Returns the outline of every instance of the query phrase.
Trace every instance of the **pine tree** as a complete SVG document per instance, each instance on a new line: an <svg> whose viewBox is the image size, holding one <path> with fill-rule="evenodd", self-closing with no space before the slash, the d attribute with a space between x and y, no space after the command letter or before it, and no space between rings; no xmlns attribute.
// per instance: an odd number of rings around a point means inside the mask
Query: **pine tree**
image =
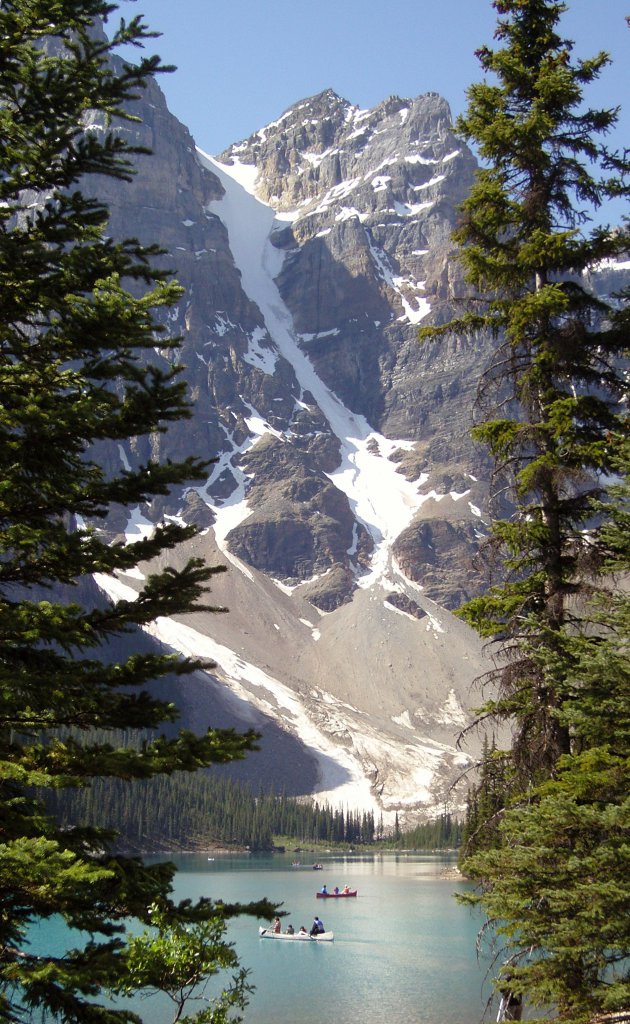
<svg viewBox="0 0 630 1024"><path fill-rule="evenodd" d="M628 352L628 306L597 298L585 284L585 271L628 250L628 234L603 227L587 231L588 209L627 193L628 156L609 153L601 140L616 122L616 110L590 110L582 104L583 90L607 66L607 55L575 61L571 45L557 30L566 4L547 0L493 0L499 15L496 50L484 46L478 53L485 78L470 88L468 110L456 126L465 139L476 142L483 164L463 211L456 238L474 295L469 310L440 331L488 331L496 341L494 360L480 387L482 419L473 432L493 456L497 490L512 501L511 515L493 522L492 543L505 578L462 609L463 617L494 644L497 670L490 674L499 694L480 711L513 726L509 802L484 808L481 793L475 794L475 815L497 825L493 846L464 861L464 869L482 885L480 900L504 944L503 954L513 989L535 1006L576 1024L601 1013L629 1010L627 882L628 654L627 601L618 591L618 577L629 569L619 524L627 521L627 491L611 487L611 480L628 478L627 379L622 369Z"/></svg>
<svg viewBox="0 0 630 1024"><path fill-rule="evenodd" d="M124 932L131 917L148 923L150 905L156 905L172 942L177 942L177 923L212 922L218 913L210 902L180 908L170 901L172 865L152 866L109 854L111 835L96 825L61 829L36 797L37 789L84 786L97 777L130 780L232 760L254 747L255 735L211 730L201 737L182 732L167 740L154 730L177 715L173 705L150 695L152 680L187 675L196 664L182 657L134 651L133 631L158 617L211 607L203 596L216 569L192 559L180 569L167 566L148 578L135 601L106 601L91 582L94 574L112 575L163 554L195 534L192 528L168 523L140 542L107 544L99 527L112 505L132 507L206 474L205 461L193 456L179 463L147 461L112 477L97 460L98 445L166 430L169 422L190 415L184 385L154 350L176 344L162 334L158 314L179 297L180 288L152 265L158 250L131 239L115 241L107 236L107 209L86 191L94 173L130 181L136 151L115 127L131 117L127 107L153 75L162 69L158 57L143 57L136 66L108 57L125 45L142 46L150 34L140 19L120 23L108 43L99 26L117 9L103 0L13 0L0 8L0 1016L16 1020L31 1009L68 1021L128 1021L130 1012L103 1008L103 993L116 990L128 967ZM70 926L92 934L92 942L60 959L31 952L26 938L30 924L60 914ZM96 730L135 729L147 736L141 748L94 739ZM123 637L133 652L123 659L111 658L112 642ZM104 130L85 131L94 110L105 118ZM212 971L210 951L203 964Z"/></svg>
<svg viewBox="0 0 630 1024"><path fill-rule="evenodd" d="M511 489L514 513L493 523L493 544L506 574L505 581L466 605L461 614L482 634L499 643L501 700L489 706L494 713L519 722L514 752L526 781L550 770L560 754L569 752L569 736L558 715L564 683L556 665L553 677L546 676L535 654L538 647L548 648L576 619L576 600L586 589L593 558L593 504L601 496L616 453L609 440L624 432L626 381L617 361L627 348L627 331L610 321L611 307L584 286L579 273L628 249L628 238L621 232L598 228L586 235L580 229L586 204L598 205L625 189L621 177L630 165L608 153L595 137L615 125L616 111L581 109L582 87L594 80L609 61L605 54L571 63L571 44L556 33L557 22L566 5L548 0L499 2L493 4L502 15L495 35L504 47L479 50L481 66L490 79L470 87L468 112L456 124L463 137L476 142L484 164L462 209L462 222L455 234L467 276L476 293L475 308L441 330L485 330L497 339L496 355L481 387L482 413L495 398L497 411L474 428L474 436L489 447L502 497ZM619 173L596 180L590 167L598 159Z"/></svg>
<svg viewBox="0 0 630 1024"><path fill-rule="evenodd" d="M467 805L466 825L460 858L462 862L480 850L495 846L497 842L497 830L503 814L510 791L511 761L508 754L497 749L495 738L490 741L484 736L482 751L479 768L479 781L468 794Z"/></svg>

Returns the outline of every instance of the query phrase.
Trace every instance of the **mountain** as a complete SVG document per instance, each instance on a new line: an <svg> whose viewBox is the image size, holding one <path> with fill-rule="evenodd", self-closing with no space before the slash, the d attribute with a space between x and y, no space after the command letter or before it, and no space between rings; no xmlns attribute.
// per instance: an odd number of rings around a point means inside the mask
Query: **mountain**
<svg viewBox="0 0 630 1024"><path fill-rule="evenodd" d="M198 150L187 130L169 112L159 88L153 83L138 104L142 123L120 126L154 154L139 158L133 185L100 178L96 187L111 209L110 232L159 242L185 291L167 326L183 337L179 357L193 402L193 417L158 437L136 438L103 454L114 470L146 456L216 458L206 482L129 512L121 508L104 524L111 538L134 538L169 516L197 524L202 531L179 557L195 554L230 568L214 583L212 599L229 607L228 615L193 615L180 622L160 620L152 631L154 642L213 658L218 668L177 687L184 724L197 728L212 724L256 725L262 732L261 750L237 769L244 777L318 799L409 821L463 804L465 784L450 790L474 760L482 738L472 733L461 751L456 738L471 722L472 681L490 667L478 638L451 613L488 583L475 558L487 528L488 464L469 436L477 383L492 353L489 338L456 338L419 344L417 325L448 320L467 289L449 237L477 166L473 154L452 135L449 105L433 92L408 101L393 96L372 110L359 110L330 90L299 102L257 133L214 158ZM98 581L109 593L132 593L138 576Z"/></svg>

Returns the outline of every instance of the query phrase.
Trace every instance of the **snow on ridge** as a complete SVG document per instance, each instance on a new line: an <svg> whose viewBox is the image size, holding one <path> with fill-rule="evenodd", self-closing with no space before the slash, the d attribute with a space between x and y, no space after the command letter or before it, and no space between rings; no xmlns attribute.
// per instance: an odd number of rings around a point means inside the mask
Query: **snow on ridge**
<svg viewBox="0 0 630 1024"><path fill-rule="evenodd" d="M394 203L394 211L397 215L405 218L417 215L418 213L429 209L434 205L434 201L427 201L416 204L405 203L395 200Z"/></svg>
<svg viewBox="0 0 630 1024"><path fill-rule="evenodd" d="M211 328L212 332L222 338L230 328L235 329L238 325L232 323L227 312L225 316L221 315L223 311L216 311L214 326Z"/></svg>
<svg viewBox="0 0 630 1024"><path fill-rule="evenodd" d="M301 158L311 166L315 168L319 166L327 157L339 153L339 149L335 148L329 148L320 154L309 152L305 152L301 154Z"/></svg>
<svg viewBox="0 0 630 1024"><path fill-rule="evenodd" d="M285 223L294 223L301 216L303 211L299 209L294 209L286 211L277 210L275 215L278 222ZM308 200L304 200L301 205L308 203ZM279 201L278 197L272 197L278 201Z"/></svg>
<svg viewBox="0 0 630 1024"><path fill-rule="evenodd" d="M346 119L348 121L352 121L354 125L358 124L366 118L370 116L372 112L371 109L361 108L355 106L349 108L347 112Z"/></svg>
<svg viewBox="0 0 630 1024"><path fill-rule="evenodd" d="M396 724L402 725L413 731L414 727L411 721L409 710L405 709L400 715L391 717L391 720Z"/></svg>
<svg viewBox="0 0 630 1024"><path fill-rule="evenodd" d="M225 168L226 172L229 172L231 178L239 183L244 190L251 196L255 196L255 185L258 175L258 169L255 163L251 164L243 163L238 159L233 159L231 165L225 165L219 164L206 155L201 150L197 149L198 156L202 158L202 165L205 161L210 161L209 169L214 169L213 165L216 163L220 166Z"/></svg>
<svg viewBox="0 0 630 1024"><path fill-rule="evenodd" d="M419 154L407 154L404 158L405 162L412 164L434 165L442 162L438 159L434 158L428 158L424 157Z"/></svg>
<svg viewBox="0 0 630 1024"><path fill-rule="evenodd" d="M451 688L444 703L435 719L441 724L448 725L466 726L468 718L457 697L455 690Z"/></svg>
<svg viewBox="0 0 630 1024"><path fill-rule="evenodd" d="M354 129L351 133L347 135L344 141L348 142L364 137L369 129L367 125L363 127L358 127ZM367 148L368 142L364 148Z"/></svg>
<svg viewBox="0 0 630 1024"><path fill-rule="evenodd" d="M215 514L213 530L218 548L229 562L251 581L254 577L249 567L230 551L226 541L227 535L251 514L246 497L246 487L248 478L241 467L234 464L234 457L249 450L261 436L268 432L274 434L273 430L250 404L250 415L246 420L248 426L253 435L239 445L234 444L232 436L223 424L222 427L230 446L228 451L224 451L213 465L205 485L191 487ZM210 497L210 489L214 481L222 476L227 470L235 480L235 486L229 497L214 503Z"/></svg>
<svg viewBox="0 0 630 1024"><path fill-rule="evenodd" d="M384 609L389 613L399 615L406 618L411 621L417 621L417 617L413 615L401 608L396 607L396 606L388 601L384 601L383 604Z"/></svg>
<svg viewBox="0 0 630 1024"><path fill-rule="evenodd" d="M282 592L288 595L292 594L301 587L318 581L324 578L332 572L332 568L328 568L324 572L315 574L308 578L303 579L299 579L293 584L289 584L274 577L270 577L274 585ZM323 615L328 614L325 612L319 612Z"/></svg>
<svg viewBox="0 0 630 1024"><path fill-rule="evenodd" d="M267 434L269 434L284 442L286 437L281 431L271 427L267 421L250 403L243 399L243 403L250 411L250 415L244 417L246 425L250 431L254 436L255 440L249 440L247 448L252 448L255 442Z"/></svg>
<svg viewBox="0 0 630 1024"><path fill-rule="evenodd" d="M378 174L383 169L391 166L397 163L399 159L398 155L396 153L394 156L383 160L381 162L376 168L371 169L363 175L363 180L370 179Z"/></svg>
<svg viewBox="0 0 630 1024"><path fill-rule="evenodd" d="M370 214L362 213L355 208L357 207L342 207L335 216L335 222L342 222L350 219L357 218L362 223L366 221L369 217Z"/></svg>
<svg viewBox="0 0 630 1024"><path fill-rule="evenodd" d="M426 627L427 631L432 630L435 635L445 633L445 630L440 621L434 616L429 612L427 612L428 623Z"/></svg>
<svg viewBox="0 0 630 1024"><path fill-rule="evenodd" d="M418 185L412 186L412 191L419 191L424 190L439 183L444 180L446 176L444 174L434 175L431 179L423 183Z"/></svg>
<svg viewBox="0 0 630 1024"><path fill-rule="evenodd" d="M270 122L262 128L258 130L255 134L261 142L265 142L267 137L267 133L270 129L278 127L286 120L294 114L295 110L291 109L284 113L281 117L274 121ZM298 110L303 108L303 105L297 108Z"/></svg>
<svg viewBox="0 0 630 1024"><path fill-rule="evenodd" d="M337 201L345 199L350 193L356 189L361 182L362 178L346 179L328 190L320 201L317 207L306 212L304 216L311 216L327 212L328 208Z"/></svg>
<svg viewBox="0 0 630 1024"><path fill-rule="evenodd" d="M398 321L407 320L412 324L417 324L431 311L431 306L428 300L423 296L416 296L415 300L417 307L413 307L404 294L403 289L416 291L424 289L424 282L416 282L410 277L396 276L392 278L393 285L399 293L402 303L404 311L404 315L398 318Z"/></svg>

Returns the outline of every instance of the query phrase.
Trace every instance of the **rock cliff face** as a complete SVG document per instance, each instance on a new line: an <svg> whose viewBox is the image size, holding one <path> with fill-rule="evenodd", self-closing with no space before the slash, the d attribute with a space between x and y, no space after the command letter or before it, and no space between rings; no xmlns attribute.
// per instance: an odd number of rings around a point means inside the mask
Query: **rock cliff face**
<svg viewBox="0 0 630 1024"><path fill-rule="evenodd" d="M248 516L229 531L228 547L243 560L291 585L333 572L323 596L318 586L312 599L326 610L349 600L374 546L373 530L352 511L347 493L330 479L340 467L343 439L296 367L294 354L314 373L318 385L356 417L359 431L389 439L387 457L404 480L417 483L418 509L392 547L408 575L445 607L454 607L479 587L471 563L481 522L482 496L474 476L484 477L468 437L476 381L486 356L484 346L462 339L419 345L417 324L451 316L453 295L462 291L460 270L452 257L450 232L474 171L474 158L451 136L447 103L433 93L408 102L393 97L372 111L359 111L329 91L299 104L249 140L231 148L216 161L196 155L188 132L170 116L157 89L143 106L139 141L152 148L155 156L141 163L132 189L103 180L102 193L112 208L114 232L132 229L142 238L160 240L187 292L168 327L184 336L182 355L195 404L194 424L174 429L165 440L165 452L176 455L193 446L203 454L222 454L220 472L214 472L201 502L189 495L197 521L210 523L217 508L240 487L246 489ZM248 288L242 262L258 261ZM257 224L256 240L247 237L247 221ZM285 345L278 344L278 318Z"/></svg>
<svg viewBox="0 0 630 1024"><path fill-rule="evenodd" d="M359 110L330 91L302 101L250 138L214 158L197 151L187 130L170 115L158 87L152 84L140 104L141 126L126 126L154 155L140 158L133 185L100 180L97 187L112 211L110 231L160 243L185 292L167 326L183 340L180 356L194 405L193 417L158 438L138 438L107 453L112 465L152 454L164 458L192 453L214 459L206 483L108 519L110 536L137 536L163 517L176 516L203 528L187 552L228 563L230 571L216 580L213 597L231 613L157 624L159 642L217 659L218 669L180 696L187 724L203 725L208 717L261 726L263 751L253 769L260 781L291 779L289 790L316 793L319 799L412 819L442 810L451 784L475 756L474 740L465 753L456 749L457 734L470 722L471 681L487 667L478 639L449 612L485 585L474 559L485 527L487 466L468 438L477 380L491 353L488 339L455 338L419 344L417 325L444 322L466 290L449 236L475 170L473 155L451 134L449 106L433 92L409 101L392 97L371 111ZM130 578L103 584L113 594L136 585ZM278 731L291 738L292 748L278 743ZM293 751L280 770L277 752Z"/></svg>

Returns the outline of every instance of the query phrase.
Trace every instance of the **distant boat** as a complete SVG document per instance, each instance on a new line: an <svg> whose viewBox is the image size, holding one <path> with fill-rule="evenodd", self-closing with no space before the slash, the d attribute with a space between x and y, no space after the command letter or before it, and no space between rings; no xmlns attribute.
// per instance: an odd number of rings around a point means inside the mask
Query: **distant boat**
<svg viewBox="0 0 630 1024"><path fill-rule="evenodd" d="M321 932L311 936L308 932L296 932L292 934L280 932L274 932L273 928L267 928L259 927L259 936L262 938L267 938L279 940L318 941L334 941L334 933L330 931Z"/></svg>
<svg viewBox="0 0 630 1024"><path fill-rule="evenodd" d="M357 890L355 889L346 892L342 891L336 892L325 892L319 891L316 893L316 897L325 899L330 898L340 898L357 897Z"/></svg>
<svg viewBox="0 0 630 1024"><path fill-rule="evenodd" d="M311 864L303 864L298 861L293 861L291 867L295 869L314 870L323 870L323 865L318 863L310 865Z"/></svg>

